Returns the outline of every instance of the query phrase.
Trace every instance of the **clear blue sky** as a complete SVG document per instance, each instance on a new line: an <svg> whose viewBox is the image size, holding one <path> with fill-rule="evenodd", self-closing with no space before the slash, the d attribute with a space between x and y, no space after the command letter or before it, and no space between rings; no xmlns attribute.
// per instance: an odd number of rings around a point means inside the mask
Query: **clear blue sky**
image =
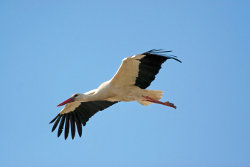
<svg viewBox="0 0 250 167"><path fill-rule="evenodd" d="M78 167L116 167L151 167L155 166L162 167L250 167L250 28L250 2L242 0L237 1L225 0L197 1L140 0L114 1L53 1L25 0L21 1L3 0L0 3L0 77L0 130L1 134L0 145L0 166L7 167L67 167L71 166ZM55 137L57 133L51 133L51 126L47 123L62 109L55 106L76 92L84 92L95 88L101 83L111 78L118 68L123 58L152 49L159 49L174 50L173 54L183 61L182 65L174 60L166 62L156 79L149 88L165 92L163 100L169 100L177 106L177 110L159 105L143 106L135 102L119 103L97 114L91 118L84 130L82 139L77 136L74 140Z"/></svg>

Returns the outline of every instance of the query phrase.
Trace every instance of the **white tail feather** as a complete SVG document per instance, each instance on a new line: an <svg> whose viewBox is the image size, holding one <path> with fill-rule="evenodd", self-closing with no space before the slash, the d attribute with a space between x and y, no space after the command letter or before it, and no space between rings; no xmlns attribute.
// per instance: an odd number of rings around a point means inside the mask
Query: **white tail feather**
<svg viewBox="0 0 250 167"><path fill-rule="evenodd" d="M162 98L162 94L163 92L159 90L144 90L143 96L147 96L152 98L156 100L160 100ZM136 101L143 105L148 105L153 103L148 101L147 101L142 98L143 99Z"/></svg>

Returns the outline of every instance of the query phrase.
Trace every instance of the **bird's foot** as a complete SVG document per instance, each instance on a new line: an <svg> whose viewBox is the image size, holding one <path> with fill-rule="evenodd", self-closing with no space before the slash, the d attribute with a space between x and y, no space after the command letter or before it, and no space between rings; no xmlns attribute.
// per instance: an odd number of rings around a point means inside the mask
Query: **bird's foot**
<svg viewBox="0 0 250 167"><path fill-rule="evenodd" d="M171 107L176 109L176 106L174 104L167 101L166 102L162 102L158 100L152 98L148 96L143 96L144 100L147 101L158 104L160 104Z"/></svg>
<svg viewBox="0 0 250 167"><path fill-rule="evenodd" d="M165 104L164 105L171 107L176 109L176 106L172 103L167 101L163 103Z"/></svg>

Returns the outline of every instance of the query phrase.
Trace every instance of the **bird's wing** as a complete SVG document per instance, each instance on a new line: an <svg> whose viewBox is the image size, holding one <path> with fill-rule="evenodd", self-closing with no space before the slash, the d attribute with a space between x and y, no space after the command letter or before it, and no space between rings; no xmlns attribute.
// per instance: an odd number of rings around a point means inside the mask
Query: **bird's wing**
<svg viewBox="0 0 250 167"><path fill-rule="evenodd" d="M78 131L79 136L81 137L82 133L82 125L85 126L90 117L91 117L97 112L103 110L116 103L118 102L102 101L91 101L89 102L76 102L68 103L62 110L50 123L54 123L53 127L52 128L52 132L56 129L59 124L59 126L57 136L59 137L64 129L65 129L65 133L64 134L65 140L67 139L69 132L69 127L71 127L71 131L72 139L74 139L75 135L75 124Z"/></svg>
<svg viewBox="0 0 250 167"><path fill-rule="evenodd" d="M111 80L110 84L117 86L135 85L143 89L147 88L155 78L155 77L158 73L161 67L162 63L163 63L168 59L173 59L179 62L182 62L179 60L174 56L168 56L163 54L172 51L155 50L155 49L144 53L136 55L123 59L122 63L120 67L114 76Z"/></svg>

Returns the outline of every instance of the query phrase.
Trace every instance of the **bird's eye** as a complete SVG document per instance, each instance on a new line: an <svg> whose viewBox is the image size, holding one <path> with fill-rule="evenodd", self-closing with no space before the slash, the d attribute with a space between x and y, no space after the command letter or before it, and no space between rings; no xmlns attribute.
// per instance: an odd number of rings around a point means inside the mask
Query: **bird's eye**
<svg viewBox="0 0 250 167"><path fill-rule="evenodd" d="M73 96L74 98L78 96L78 94L76 94Z"/></svg>

